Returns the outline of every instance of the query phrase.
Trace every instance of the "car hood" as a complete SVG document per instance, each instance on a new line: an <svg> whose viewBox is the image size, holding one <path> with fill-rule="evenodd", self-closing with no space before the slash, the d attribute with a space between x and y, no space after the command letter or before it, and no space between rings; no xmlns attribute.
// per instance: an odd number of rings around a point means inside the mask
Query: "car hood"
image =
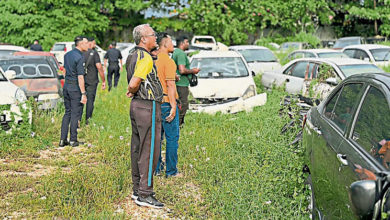
<svg viewBox="0 0 390 220"><path fill-rule="evenodd" d="M18 87L8 81L1 81L0 84L0 105L8 104L12 104L15 103L15 94Z"/></svg>
<svg viewBox="0 0 390 220"><path fill-rule="evenodd" d="M198 85L194 87L190 87L190 90L194 98L235 98L240 97L243 95L250 85L255 85L252 77L239 77L235 78L217 78L219 79L211 78L198 78Z"/></svg>
<svg viewBox="0 0 390 220"><path fill-rule="evenodd" d="M281 65L277 62L250 62L252 63L248 63L249 68L257 74L259 73L263 73L267 71L275 71L281 68Z"/></svg>
<svg viewBox="0 0 390 220"><path fill-rule="evenodd" d="M54 93L58 93L59 89L59 85L58 80L57 78L41 78L37 79L16 79L12 80L13 83L20 88L25 92L27 97L34 96L38 96L39 94Z"/></svg>

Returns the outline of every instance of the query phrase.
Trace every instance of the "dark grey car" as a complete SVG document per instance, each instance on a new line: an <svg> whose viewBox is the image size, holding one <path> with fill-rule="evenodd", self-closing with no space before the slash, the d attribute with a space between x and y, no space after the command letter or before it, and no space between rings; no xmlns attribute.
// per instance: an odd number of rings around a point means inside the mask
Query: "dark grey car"
<svg viewBox="0 0 390 220"><path fill-rule="evenodd" d="M389 185L388 177L390 164L390 74L386 73L360 74L349 77L339 84L325 100L318 106L311 109L306 116L302 143L306 150L306 162L309 168L309 181L311 185L312 195L313 218L320 219L335 219L378 218L381 212L387 212L388 202L382 198L387 197Z"/></svg>

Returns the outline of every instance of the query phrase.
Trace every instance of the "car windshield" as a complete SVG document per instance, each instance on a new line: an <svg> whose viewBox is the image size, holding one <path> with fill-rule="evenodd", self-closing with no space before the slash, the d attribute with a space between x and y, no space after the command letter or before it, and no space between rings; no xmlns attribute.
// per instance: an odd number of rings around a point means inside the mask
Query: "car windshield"
<svg viewBox="0 0 390 220"><path fill-rule="evenodd" d="M238 50L238 52L240 52L248 63L253 62L257 62L255 61L262 62L275 62L277 61L275 56L274 55L270 50L264 49L247 49L245 50Z"/></svg>
<svg viewBox="0 0 390 220"><path fill-rule="evenodd" d="M360 44L360 39L358 38L353 38L351 39L341 39L337 40L334 46L332 47L335 48L343 48L347 46Z"/></svg>
<svg viewBox="0 0 390 220"><path fill-rule="evenodd" d="M213 39L211 38L195 38L195 41L193 41L197 44L213 44L215 43Z"/></svg>
<svg viewBox="0 0 390 220"><path fill-rule="evenodd" d="M372 54L376 62L377 61L389 61L390 59L390 48L381 48L379 49L371 49L370 51Z"/></svg>
<svg viewBox="0 0 390 220"><path fill-rule="evenodd" d="M344 73L345 77L346 77L357 74L366 73L383 73L384 71L376 66L372 64L355 64L353 65L341 65L339 66L342 72Z"/></svg>
<svg viewBox="0 0 390 220"><path fill-rule="evenodd" d="M18 52L15 50L0 50L0 57L2 57L13 56L14 52Z"/></svg>
<svg viewBox="0 0 390 220"><path fill-rule="evenodd" d="M325 52L321 53L318 53L319 58L350 58L347 55L341 52Z"/></svg>
<svg viewBox="0 0 390 220"><path fill-rule="evenodd" d="M51 68L47 60L45 59L18 59L14 60L0 60L0 66L3 70L7 71L8 70L14 70L16 74L15 80L16 79L20 79L43 78L54 78L54 72L55 70Z"/></svg>
<svg viewBox="0 0 390 220"><path fill-rule="evenodd" d="M194 58L191 63L191 68L200 68L200 72L197 74L199 78L221 78L244 77L249 75L249 74L247 69L242 58L238 57L216 57L214 58Z"/></svg>

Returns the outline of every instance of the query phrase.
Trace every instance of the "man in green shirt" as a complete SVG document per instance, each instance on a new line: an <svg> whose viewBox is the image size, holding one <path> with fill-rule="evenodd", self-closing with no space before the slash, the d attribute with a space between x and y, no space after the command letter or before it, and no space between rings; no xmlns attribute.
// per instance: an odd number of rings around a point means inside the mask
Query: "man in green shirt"
<svg viewBox="0 0 390 220"><path fill-rule="evenodd" d="M184 122L184 118L189 106L188 100L189 90L189 83L188 74L197 74L201 69L197 68L190 69L190 63L188 58L184 51L188 49L189 45L189 41L187 36L182 36L176 39L178 48L175 49L173 53L172 58L175 62L177 66L177 70L176 72L180 79L176 83L177 91L179 96L180 104L181 102L181 107L179 115L179 123L181 126Z"/></svg>

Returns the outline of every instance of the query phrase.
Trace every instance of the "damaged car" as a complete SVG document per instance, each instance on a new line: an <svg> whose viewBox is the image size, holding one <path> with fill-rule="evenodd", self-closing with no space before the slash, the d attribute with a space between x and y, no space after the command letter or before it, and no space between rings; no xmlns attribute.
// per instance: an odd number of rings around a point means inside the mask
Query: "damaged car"
<svg viewBox="0 0 390 220"><path fill-rule="evenodd" d="M28 98L33 97L39 104L38 108L44 110L56 108L58 103L63 101L62 96L62 89L60 81L63 77L62 75L58 75L57 71L52 62L49 61L50 57L46 56L12 56L14 57L2 58L0 60L0 66L4 71L13 70L16 74L15 78L10 81L23 90L26 94Z"/></svg>
<svg viewBox="0 0 390 220"><path fill-rule="evenodd" d="M227 113L234 113L245 110L250 111L253 107L265 104L266 100L266 93L257 95L256 86L252 77L253 72L251 73L242 55L233 51L202 51L191 58L191 68L200 68L200 72L197 74L198 78L198 85L194 87L190 87L190 91L192 95L193 99L190 105L190 109L195 112L199 112L214 113L218 112Z"/></svg>
<svg viewBox="0 0 390 220"><path fill-rule="evenodd" d="M27 98L23 90L21 90L9 80L14 78L16 74L12 70L5 73L3 71L0 67L0 124L1 130L5 131L9 131L12 127L22 123L24 120L28 120L31 124L32 115L31 110L28 114L28 117L24 119L22 116L21 108L26 108L25 101L26 103Z"/></svg>

